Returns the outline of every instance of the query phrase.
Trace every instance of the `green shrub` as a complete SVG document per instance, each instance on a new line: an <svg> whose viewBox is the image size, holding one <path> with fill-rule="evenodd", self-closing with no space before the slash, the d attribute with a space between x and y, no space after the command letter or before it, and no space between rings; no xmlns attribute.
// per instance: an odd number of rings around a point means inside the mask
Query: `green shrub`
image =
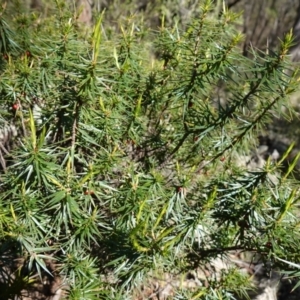
<svg viewBox="0 0 300 300"><path fill-rule="evenodd" d="M293 162L286 172L279 174L283 159L275 163L269 159L261 170L251 171L240 165L241 157L255 147L257 137L274 114L289 117L294 114L287 101L298 85L296 72L288 71L287 52L292 40L290 33L284 38L277 53L270 55L253 51L254 60L242 56L238 46L243 36L233 28L238 17L225 9L218 20L211 11L213 4L205 0L199 17L186 26L186 30L161 26L157 32L146 31L141 22L132 18L120 25L120 33L107 38L105 27L105 14L100 16L91 35L86 36L77 25L71 14L58 4L56 14L43 20L29 14L17 14L10 21L3 11L1 18L0 70L1 123L4 128L1 149L2 169L0 203L0 256L22 259L21 274L28 278L36 273L43 277L48 273L65 280L69 299L123 299L132 297L132 292L156 273L182 274L200 267L219 256L225 256L231 251L246 251L271 264L272 268L290 271L294 268L285 262L299 262L299 233L297 216L298 184L288 177L294 166ZM236 294L246 294L251 285L249 278L231 270L222 273L219 281L209 277L206 284L195 290L183 291L177 299L215 298L234 299ZM31 286L24 281L18 288L14 287L16 294ZM12 133L12 126L16 127L18 135Z"/></svg>

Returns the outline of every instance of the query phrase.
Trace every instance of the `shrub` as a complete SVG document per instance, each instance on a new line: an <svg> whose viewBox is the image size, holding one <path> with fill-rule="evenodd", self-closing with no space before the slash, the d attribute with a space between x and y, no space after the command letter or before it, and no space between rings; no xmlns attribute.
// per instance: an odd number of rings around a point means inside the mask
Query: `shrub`
<svg viewBox="0 0 300 300"><path fill-rule="evenodd" d="M287 52L292 40L291 34L287 34L276 54L252 52L254 60L242 56L239 46L242 36L233 25L238 16L225 9L219 19L211 13L212 3L205 0L199 17L186 26L186 31L162 26L155 32L147 31L139 20L131 18L120 26L121 33L107 37L105 30L105 13L99 17L91 35L86 36L76 24L76 19L58 3L56 15L38 20L35 15L17 14L10 23L4 11L1 18L1 80L0 85L2 134L1 155L2 167L0 203L0 252L1 260L18 258L21 263L19 285L11 285L14 280L6 285L7 297L19 293L25 288L30 289L34 273L42 278L49 273L51 294L58 293L63 283L70 299L130 298L134 290L149 279L149 273L185 274L233 251L249 252L275 268L285 271L294 270L290 263L299 261L299 233L297 215L298 188L296 182L289 178L297 159L289 167L286 172L280 173L282 162L290 154L291 146L279 162L268 160L262 169L251 171L238 160L255 146L257 137L274 114L290 117L293 111L288 102L289 96L297 90L298 82L297 71L288 71ZM190 299L194 297L232 299L238 294L246 295L251 286L249 278L232 269L221 274L219 279L207 278L207 283L192 290L179 292L178 299ZM12 268L7 263L2 269Z"/></svg>

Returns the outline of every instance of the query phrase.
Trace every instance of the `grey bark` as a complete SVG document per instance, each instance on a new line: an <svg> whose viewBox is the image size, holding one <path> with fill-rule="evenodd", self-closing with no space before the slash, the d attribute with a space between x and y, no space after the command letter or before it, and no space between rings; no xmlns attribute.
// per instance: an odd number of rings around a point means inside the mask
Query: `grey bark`
<svg viewBox="0 0 300 300"><path fill-rule="evenodd" d="M91 26L92 24L92 0L77 0L76 6L79 13L79 17L78 18L79 22L83 23L88 26Z"/></svg>
<svg viewBox="0 0 300 300"><path fill-rule="evenodd" d="M294 42L294 46L291 48L290 53L293 61L300 61L300 1L297 10L297 15L293 26Z"/></svg>
<svg viewBox="0 0 300 300"><path fill-rule="evenodd" d="M76 3L76 9L79 14L78 19L79 22L84 24L88 26L91 26L92 22L92 14L93 0L76 0L75 5ZM44 6L43 0L30 0L29 5L30 9L37 10L42 10ZM71 5L74 1L66 1Z"/></svg>

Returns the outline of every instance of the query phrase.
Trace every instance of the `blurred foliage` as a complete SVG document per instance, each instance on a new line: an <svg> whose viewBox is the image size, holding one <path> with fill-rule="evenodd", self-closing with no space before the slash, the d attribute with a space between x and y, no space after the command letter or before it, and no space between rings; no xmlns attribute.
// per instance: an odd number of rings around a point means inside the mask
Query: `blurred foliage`
<svg viewBox="0 0 300 300"><path fill-rule="evenodd" d="M279 0L248 1L242 0L228 0L225 1L229 8L235 11L243 11L243 22L241 28L246 37L243 48L244 50L244 55L247 55L249 48L254 47L265 51L269 48L270 52L276 48L280 39L288 32L292 29L298 18L297 12L300 1L294 0L285 1Z"/></svg>

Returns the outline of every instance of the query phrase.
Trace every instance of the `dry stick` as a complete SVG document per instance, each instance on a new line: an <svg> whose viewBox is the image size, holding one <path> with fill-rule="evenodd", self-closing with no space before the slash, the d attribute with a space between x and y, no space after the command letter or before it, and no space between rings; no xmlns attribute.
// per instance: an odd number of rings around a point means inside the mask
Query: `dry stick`
<svg viewBox="0 0 300 300"><path fill-rule="evenodd" d="M20 111L20 115L22 126L22 128L24 136L27 136L27 134L24 120L22 111L22 107L19 99L17 99L18 107Z"/></svg>
<svg viewBox="0 0 300 300"><path fill-rule="evenodd" d="M7 155L11 155L10 154L5 148L2 144L3 143L0 143L0 147L3 152Z"/></svg>
<svg viewBox="0 0 300 300"><path fill-rule="evenodd" d="M4 172L6 172L6 163L4 158L2 154L2 151L0 151L0 163L2 167Z"/></svg>
<svg viewBox="0 0 300 300"><path fill-rule="evenodd" d="M2 153L2 151L5 153L6 155L11 156L11 155L3 145L4 144L0 143L0 150L1 148L0 155L0 162L4 172L6 172L6 161ZM14 156L11 157L15 158Z"/></svg>
<svg viewBox="0 0 300 300"><path fill-rule="evenodd" d="M71 147L72 155L72 169L74 173L74 157L75 149L76 139L77 127L79 115L79 111L81 106L77 101L75 108L75 115L73 124L72 129Z"/></svg>
<svg viewBox="0 0 300 300"><path fill-rule="evenodd" d="M72 137L71 141L72 163L72 169L74 172L74 160L75 146L76 140L77 124L77 120L76 115L75 117L72 128Z"/></svg>

